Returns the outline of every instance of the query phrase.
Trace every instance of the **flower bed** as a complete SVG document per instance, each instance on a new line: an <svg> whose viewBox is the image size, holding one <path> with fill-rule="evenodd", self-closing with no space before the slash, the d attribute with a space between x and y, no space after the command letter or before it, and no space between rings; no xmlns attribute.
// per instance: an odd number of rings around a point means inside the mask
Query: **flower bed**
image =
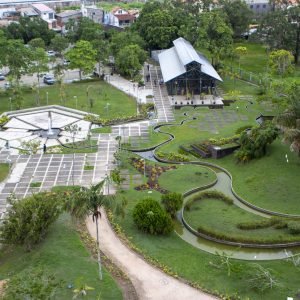
<svg viewBox="0 0 300 300"><path fill-rule="evenodd" d="M160 187L158 182L158 178L162 173L168 171L166 170L176 169L176 166L169 166L149 165L145 164L145 160L138 158L131 158L130 161L133 166L141 173L144 174L148 178L147 183L135 187L136 190L155 190L163 194L167 193L168 191L167 190Z"/></svg>

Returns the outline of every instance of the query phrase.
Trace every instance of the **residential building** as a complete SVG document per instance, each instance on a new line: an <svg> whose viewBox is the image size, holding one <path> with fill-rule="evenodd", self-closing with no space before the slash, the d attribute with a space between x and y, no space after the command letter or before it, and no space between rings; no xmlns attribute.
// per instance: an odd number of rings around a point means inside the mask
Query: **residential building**
<svg viewBox="0 0 300 300"><path fill-rule="evenodd" d="M82 12L79 10L69 10L56 14L57 26L61 28L62 32L65 32L65 26L70 19L76 20L76 21L80 19L82 16Z"/></svg>
<svg viewBox="0 0 300 300"><path fill-rule="evenodd" d="M55 11L49 7L44 4L40 3L34 3L36 4L31 4L35 11L37 12L41 19L42 19L49 24L48 25L49 29L52 29L56 27Z"/></svg>
<svg viewBox="0 0 300 300"><path fill-rule="evenodd" d="M131 14L127 11L119 7L118 7L114 9L113 8L112 14L117 18L119 22L119 26L121 27L125 27L129 26L135 21L136 17L134 14Z"/></svg>

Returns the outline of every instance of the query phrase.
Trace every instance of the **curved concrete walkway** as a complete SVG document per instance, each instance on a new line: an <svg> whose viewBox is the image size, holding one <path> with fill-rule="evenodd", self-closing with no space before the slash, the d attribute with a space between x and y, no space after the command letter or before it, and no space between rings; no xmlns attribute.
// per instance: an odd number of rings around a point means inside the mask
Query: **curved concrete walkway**
<svg viewBox="0 0 300 300"><path fill-rule="evenodd" d="M172 277L167 275L158 269L145 262L140 256L123 244L113 231L104 213L99 223L100 243L100 248L105 254L107 256L126 273L132 282L140 300L165 300L169 299L176 300L211 300L216 298L189 286ZM96 239L96 229L91 217L89 217L86 222L90 234Z"/></svg>

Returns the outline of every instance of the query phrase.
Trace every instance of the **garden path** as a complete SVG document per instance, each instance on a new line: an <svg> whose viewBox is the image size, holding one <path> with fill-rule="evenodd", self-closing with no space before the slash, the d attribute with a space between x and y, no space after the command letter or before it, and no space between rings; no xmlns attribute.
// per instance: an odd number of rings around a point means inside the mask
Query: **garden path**
<svg viewBox="0 0 300 300"><path fill-rule="evenodd" d="M213 296L209 295L186 284L164 273L155 267L149 264L136 253L123 244L121 240L116 235L110 225L104 212L103 213L99 223L100 247L106 256L113 260L115 264L127 274L134 286L140 300L164 300L168 299L177 300L207 300L218 299ZM91 217L89 217L86 222L90 234L96 239L96 229Z"/></svg>

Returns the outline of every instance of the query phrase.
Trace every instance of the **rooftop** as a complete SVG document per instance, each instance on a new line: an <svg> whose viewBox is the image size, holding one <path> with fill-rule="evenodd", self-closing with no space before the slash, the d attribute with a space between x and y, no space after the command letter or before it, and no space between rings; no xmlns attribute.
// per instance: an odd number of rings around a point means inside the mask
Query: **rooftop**
<svg viewBox="0 0 300 300"><path fill-rule="evenodd" d="M69 10L56 14L56 16L60 17L64 18L62 17L67 17L79 14L81 14L81 11L79 10Z"/></svg>
<svg viewBox="0 0 300 300"><path fill-rule="evenodd" d="M182 38L179 38L173 41L174 47L163 51L158 56L164 81L167 82L185 73L186 73L186 66L193 62L198 62L201 66L201 72L206 74L222 82L221 78L214 68L203 54L195 50L191 44L186 40Z"/></svg>
<svg viewBox="0 0 300 300"><path fill-rule="evenodd" d="M49 7L44 4L40 3L35 3L37 4L31 4L33 8L34 7L37 10L41 12L54 12L54 10L53 10Z"/></svg>

